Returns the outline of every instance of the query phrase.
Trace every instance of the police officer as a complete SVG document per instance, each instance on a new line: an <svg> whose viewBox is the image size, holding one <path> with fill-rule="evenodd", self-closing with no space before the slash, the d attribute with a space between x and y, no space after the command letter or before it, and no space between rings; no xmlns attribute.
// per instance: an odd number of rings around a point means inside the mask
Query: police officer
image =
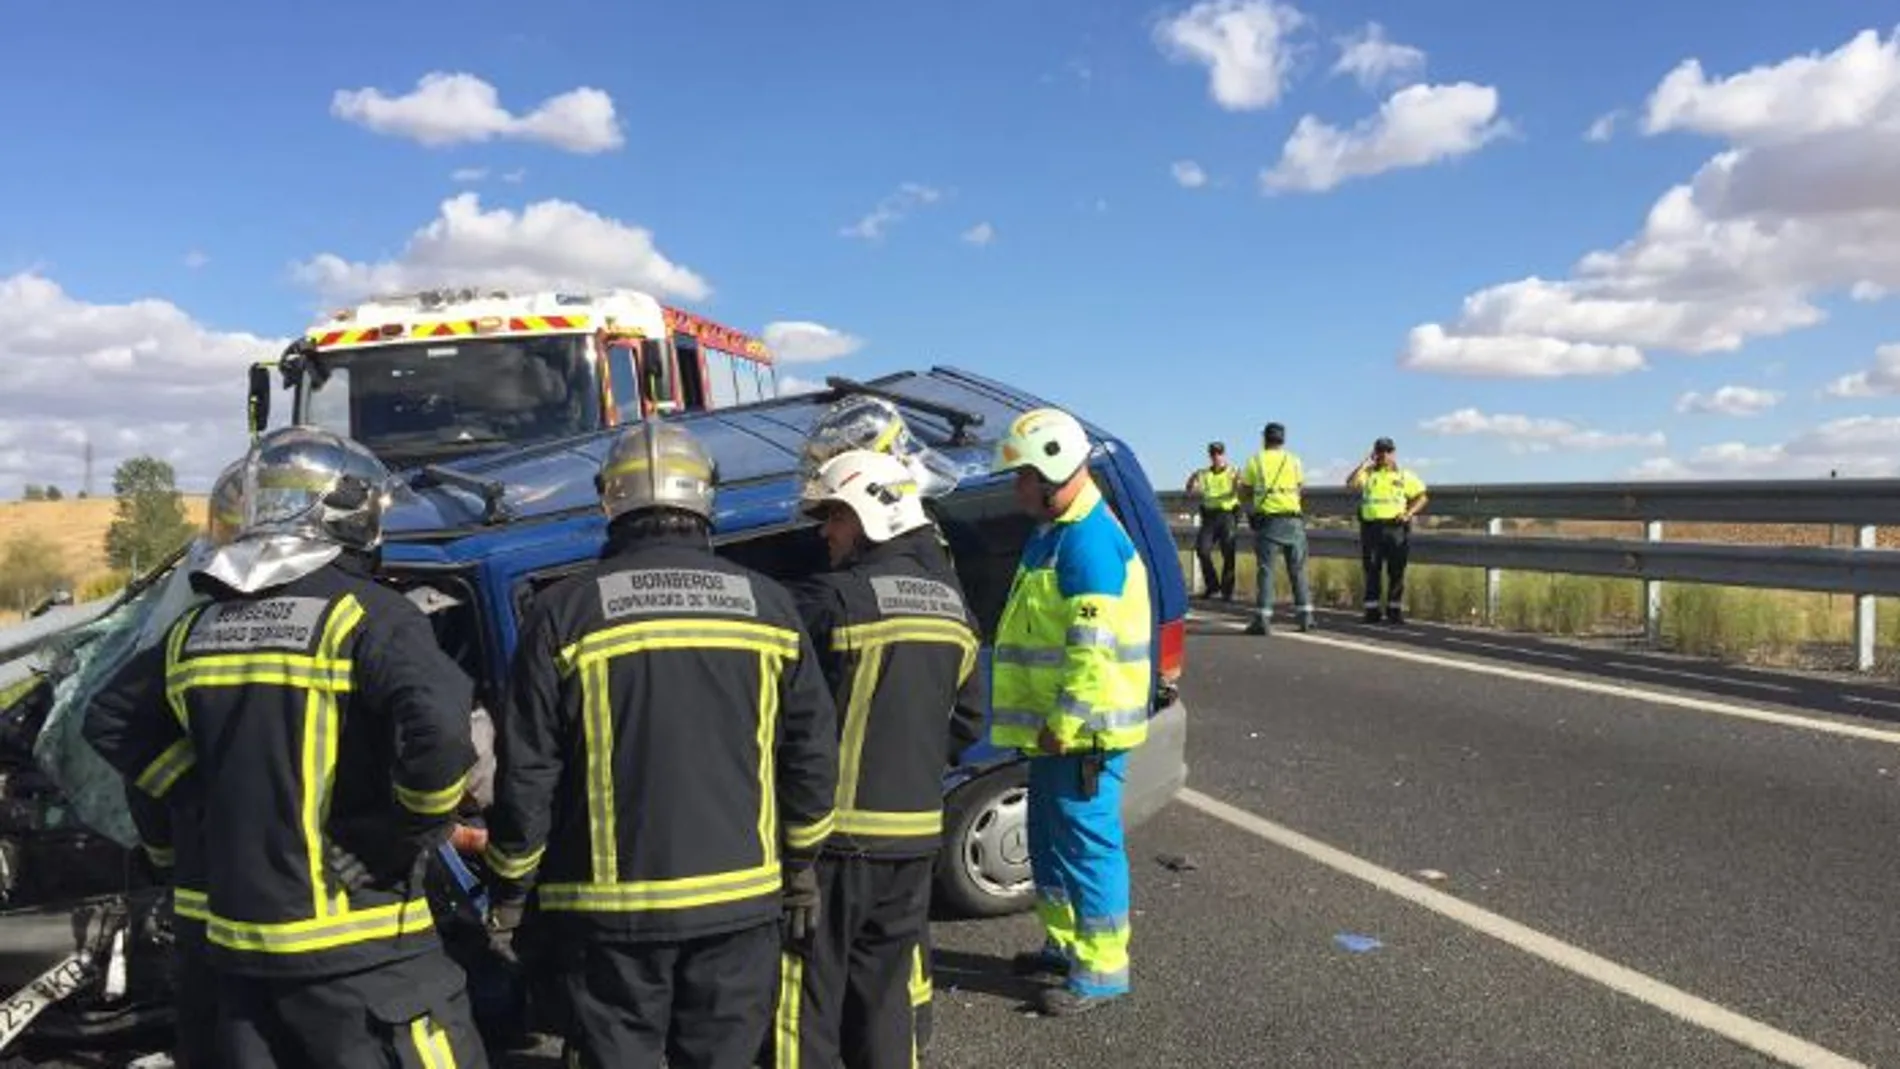
<svg viewBox="0 0 1900 1069"><path fill-rule="evenodd" d="M206 956L218 980L217 1062L227 1066L486 1066L466 998L464 974L444 954L423 885L428 849L443 838L473 757L467 724L473 685L437 645L420 611L372 578L389 473L366 448L320 429L292 426L262 435L242 461L242 529L190 577L208 601L183 613L158 645L129 665L88 723L88 741L144 795L163 802L179 791L198 791Z"/></svg>
<svg viewBox="0 0 1900 1069"><path fill-rule="evenodd" d="M1427 504L1426 484L1412 472L1399 466L1394 441L1383 436L1376 441L1371 454L1350 473L1346 486L1361 493L1359 512L1364 583L1364 620L1371 624L1384 620L1395 625L1404 623L1402 603L1412 520ZM1385 579L1382 597L1381 572Z"/></svg>
<svg viewBox="0 0 1900 1069"><path fill-rule="evenodd" d="M1038 1004L1045 1015L1083 1012L1129 992L1129 873L1120 814L1128 751L1145 741L1153 682L1150 651L1153 623L1146 570L1131 539L1107 504L1087 469L1090 441L1077 419L1057 409L1037 409L1019 415L998 447L995 470L1014 473L1016 501L1040 524L1027 543L992 648L991 742L1029 754L1029 836L1038 913L1047 934L1043 948L1016 958L1018 972L1060 975L1063 985L1042 990Z"/></svg>
<svg viewBox="0 0 1900 1069"><path fill-rule="evenodd" d="M938 542L913 471L895 456L867 450L845 451L824 464L801 491L802 508L820 521L834 570L791 587L843 717L835 829L818 864L826 911L808 959L789 958L780 1005L777 1065L844 1066L848 1069L907 1069L917 1063L921 1015L927 1012L928 913L935 858L942 840L942 772L981 732L983 708L974 684L978 637L960 582Z"/></svg>
<svg viewBox="0 0 1900 1069"><path fill-rule="evenodd" d="M214 1044L217 1014L216 979L208 964L205 940L205 887L200 824L202 817L202 792L198 778L190 775L174 786L163 801L139 789L126 792L125 799L143 850L158 881L171 885L171 986L174 1010L173 1063L180 1069L207 1069L218 1064ZM124 701L139 693L139 680L125 678L123 666L101 691L88 711L84 734L107 754L119 751L127 729L146 712ZM241 460L228 465L214 481L208 500L206 536L191 548L187 568L235 538L243 522L241 490L244 466ZM133 672L150 671L149 661L134 668Z"/></svg>
<svg viewBox="0 0 1900 1069"><path fill-rule="evenodd" d="M1224 443L1215 440L1207 446L1210 465L1191 474L1186 487L1188 493L1201 495L1200 522L1196 538L1196 552L1202 576L1204 596L1213 597L1217 592L1223 600L1231 601L1234 593L1237 540L1237 514L1240 501L1238 491L1238 473L1227 463ZM1222 554L1221 569L1216 572L1212 550L1218 544Z"/></svg>
<svg viewBox="0 0 1900 1069"><path fill-rule="evenodd" d="M1308 548L1303 515L1304 467L1300 457L1286 448L1286 428L1276 421L1263 427L1261 448L1249 460L1239 480L1250 502L1249 523L1255 534L1256 600L1254 617L1246 632L1262 636L1270 632L1274 589L1273 564L1276 553L1284 557L1294 603L1293 608L1303 632L1315 629L1315 615L1307 567Z"/></svg>
<svg viewBox="0 0 1900 1069"><path fill-rule="evenodd" d="M527 614L516 655L511 696L497 716L497 778L485 861L496 877L491 924L503 936L520 922L531 877L536 908L553 938L566 1017L569 1066L645 1068L736 1069L754 1064L771 1024L781 949L803 950L815 935L820 898L813 860L832 829L838 746L835 709L791 595L768 578L721 559L710 548L715 472L711 459L685 429L650 421L624 430L606 453L598 483L609 532L600 562L537 595Z"/></svg>

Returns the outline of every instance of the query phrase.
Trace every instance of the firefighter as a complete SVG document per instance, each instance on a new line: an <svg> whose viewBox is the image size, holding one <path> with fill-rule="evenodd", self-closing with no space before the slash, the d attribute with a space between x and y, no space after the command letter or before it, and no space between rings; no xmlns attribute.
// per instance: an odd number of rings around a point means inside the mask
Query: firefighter
<svg viewBox="0 0 1900 1069"><path fill-rule="evenodd" d="M1427 503L1426 484L1412 472L1399 466L1394 441L1383 436L1376 441L1371 454L1350 473L1346 485L1362 494L1359 511L1364 587L1364 620L1371 624L1384 620L1395 625L1404 623L1402 603L1412 521ZM1385 580L1382 598L1381 572Z"/></svg>
<svg viewBox="0 0 1900 1069"><path fill-rule="evenodd" d="M643 1068L736 1069L751 1066L768 1039L783 950L802 954L815 936L821 898L813 861L832 829L838 746L835 708L791 595L774 581L714 555L710 542L716 475L711 459L686 430L660 421L624 429L608 450L597 482L609 530L600 562L538 594L525 617L508 700L497 714L497 778L484 861L494 875L490 929L502 941L519 926L531 888L538 917L553 939L570 1066Z"/></svg>
<svg viewBox="0 0 1900 1069"><path fill-rule="evenodd" d="M202 806L200 782L187 776L162 801L141 790L127 791L125 797L143 852L158 882L172 886L170 979L174 1013L173 1063L180 1069L205 1069L217 1065L214 1043L217 1014L216 979L208 964L204 927L205 889L200 825ZM214 481L208 500L206 536L192 547L190 560L194 563L234 539L243 522L241 490L243 469L241 460L226 467ZM108 754L116 751L129 725L147 712L124 703L123 698L137 693L138 680L119 677L107 683L88 711L84 734ZM149 664L140 664L133 671L149 671Z"/></svg>
<svg viewBox="0 0 1900 1069"><path fill-rule="evenodd" d="M844 1065L848 1069L905 1069L915 1065L928 1016L928 909L943 823L942 786L944 767L980 736L983 712L976 687L977 626L955 573L938 542L913 471L893 455L857 449L834 456L801 489L801 508L819 520L833 570L792 587L842 717L835 828L818 865L825 910L809 959L789 958L775 1041L776 1067Z"/></svg>
<svg viewBox="0 0 1900 1069"><path fill-rule="evenodd" d="M1303 464L1299 457L1286 448L1286 427L1276 422L1267 424L1262 431L1263 448L1250 458L1239 480L1250 502L1249 523L1255 534L1256 597L1254 618L1247 629L1247 634L1264 635L1270 633L1274 590L1273 559L1276 553L1285 558L1295 610L1301 630L1308 633L1317 626L1307 567L1307 539L1303 515Z"/></svg>
<svg viewBox="0 0 1900 1069"><path fill-rule="evenodd" d="M1087 465L1091 444L1077 419L1057 409L1037 409L1019 415L998 447L995 470L1014 473L1016 501L1040 524L1027 542L993 645L991 740L997 747L1021 750L1029 756L1029 838L1038 914L1045 930L1045 946L1016 958L1018 973L1057 976L1064 982L1040 992L1039 1009L1052 1017L1083 1012L1129 992L1130 875L1120 816L1129 751L1145 741L1153 682L1150 648L1153 626L1147 574L1136 548L1095 484Z"/></svg>
<svg viewBox="0 0 1900 1069"><path fill-rule="evenodd" d="M1239 504L1237 473L1227 462L1224 442L1215 441L1208 444L1209 465L1191 474L1186 487L1187 493L1201 495L1200 522L1196 538L1196 552L1203 580L1203 594L1209 598L1218 594L1223 600L1231 602L1234 594L1237 541L1237 512ZM1216 572L1212 550L1217 545L1221 551L1221 569Z"/></svg>
<svg viewBox="0 0 1900 1069"><path fill-rule="evenodd" d="M294 425L262 435L242 460L242 528L190 576L207 601L186 611L99 702L106 714L88 720L88 741L142 793L159 801L195 789L200 809L206 960L217 980L216 1058L224 1066L486 1066L466 997L465 976L444 954L423 884L429 849L443 838L473 757L467 724L473 685L436 644L424 617L406 599L372 581L389 473L361 445L319 429Z"/></svg>

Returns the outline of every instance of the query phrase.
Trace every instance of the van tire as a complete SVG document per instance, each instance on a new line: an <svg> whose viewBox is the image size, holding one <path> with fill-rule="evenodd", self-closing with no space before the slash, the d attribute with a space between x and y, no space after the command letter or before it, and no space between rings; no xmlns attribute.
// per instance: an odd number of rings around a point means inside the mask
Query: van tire
<svg viewBox="0 0 1900 1069"><path fill-rule="evenodd" d="M1030 876L1027 847L1027 767L1020 760L986 773L954 790L946 804L945 836L937 864L936 902L948 915L962 917L996 917L1022 912L1034 906L1034 886Z"/></svg>

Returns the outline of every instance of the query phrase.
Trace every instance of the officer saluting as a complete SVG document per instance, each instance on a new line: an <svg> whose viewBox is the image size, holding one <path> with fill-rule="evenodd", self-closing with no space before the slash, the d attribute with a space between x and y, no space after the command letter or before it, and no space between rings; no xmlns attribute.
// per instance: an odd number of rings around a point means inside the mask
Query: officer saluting
<svg viewBox="0 0 1900 1069"><path fill-rule="evenodd" d="M1380 621L1382 605L1386 622L1403 624L1402 602L1412 520L1426 505L1426 484L1413 473L1398 466L1394 441L1382 437L1375 442L1372 453L1348 476L1347 486L1362 493L1360 509L1362 560L1365 584L1363 617L1368 624ZM1381 571L1386 579L1381 598Z"/></svg>
<svg viewBox="0 0 1900 1069"><path fill-rule="evenodd" d="M422 614L409 601L372 581L388 473L362 446L316 428L287 426L261 437L242 462L242 530L191 577L210 601L183 614L162 641L123 671L87 726L88 741L144 795L160 800L191 790L202 805L203 921L210 966L219 978L217 1061L228 1066L486 1066L470 1014L462 972L444 955L422 882L427 849L443 837L474 757L467 724L473 684L439 648Z"/></svg>
<svg viewBox="0 0 1900 1069"><path fill-rule="evenodd" d="M752 1065L768 1036L783 945L804 946L816 927L819 899L813 860L832 828L838 750L835 708L790 594L768 578L715 556L710 543L715 474L711 459L684 429L655 421L624 430L606 454L598 483L609 526L601 562L541 592L530 608L517 649L512 694L497 719L497 780L485 861L497 878L492 924L500 936L519 924L532 876L536 904L553 935L567 1010L569 1066L644 1068L741 1069Z"/></svg>

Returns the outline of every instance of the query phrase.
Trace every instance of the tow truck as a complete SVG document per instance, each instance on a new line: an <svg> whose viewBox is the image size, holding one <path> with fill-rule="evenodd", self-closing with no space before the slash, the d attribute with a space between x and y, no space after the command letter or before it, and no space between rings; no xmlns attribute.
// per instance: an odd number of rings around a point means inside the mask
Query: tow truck
<svg viewBox="0 0 1900 1069"><path fill-rule="evenodd" d="M354 438L400 469L473 453L569 438L643 419L743 405L777 396L775 359L763 340L630 288L589 293L480 291L466 288L388 295L334 311L291 343L279 358L250 366L249 419L253 436L268 424L274 368L291 394L292 422L326 427Z"/></svg>

